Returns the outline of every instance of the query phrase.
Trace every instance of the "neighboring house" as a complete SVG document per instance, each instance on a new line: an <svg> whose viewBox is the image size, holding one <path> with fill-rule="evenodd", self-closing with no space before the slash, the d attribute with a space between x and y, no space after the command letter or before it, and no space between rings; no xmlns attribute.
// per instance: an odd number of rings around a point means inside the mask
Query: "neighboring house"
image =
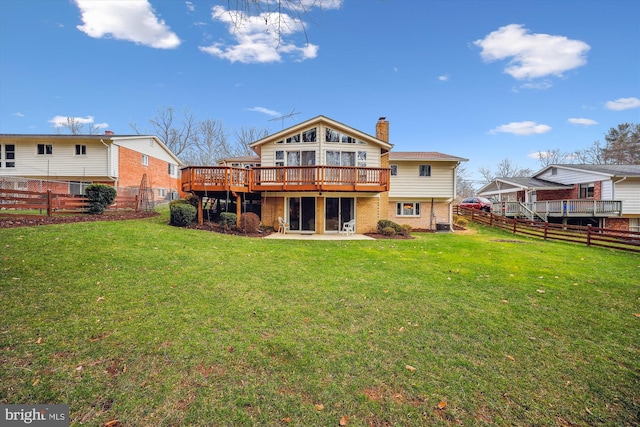
<svg viewBox="0 0 640 427"><path fill-rule="evenodd" d="M389 123L384 117L377 121L375 137L323 116L318 116L249 144L258 156L227 159L218 166L190 167L183 169L182 189L195 194L205 202L210 199L235 199L236 213L251 210L244 207L258 203L262 224L277 227L279 216L288 223L291 232L308 233L338 233L346 222L355 219L357 233L376 232L378 220L387 219L421 229L435 229L437 222L451 223L452 203L455 193L455 170L458 164L467 159L436 153L390 153Z"/></svg>
<svg viewBox="0 0 640 427"><path fill-rule="evenodd" d="M540 218L546 221L568 224L588 225L625 230L640 231L640 165L589 165L557 164L548 166L536 173L530 178L497 178L480 189L478 195L497 199L502 203L494 204L494 212L512 216L524 216Z"/></svg>
<svg viewBox="0 0 640 427"><path fill-rule="evenodd" d="M136 194L142 183L142 179L146 174L146 186L152 190L154 201L169 200L178 196L180 188L179 168L184 165L156 136L129 135L115 135L108 130L104 135L56 135L0 134L0 187L38 191L50 189L57 193L74 194L83 194L86 186L92 183L101 183L114 186L121 192Z"/></svg>

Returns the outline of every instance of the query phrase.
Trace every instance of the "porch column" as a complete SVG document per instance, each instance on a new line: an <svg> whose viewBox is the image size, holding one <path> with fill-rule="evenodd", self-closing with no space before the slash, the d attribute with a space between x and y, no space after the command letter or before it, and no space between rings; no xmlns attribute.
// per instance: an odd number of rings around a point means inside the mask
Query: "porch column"
<svg viewBox="0 0 640 427"><path fill-rule="evenodd" d="M236 194L236 209L237 221L236 226L239 227L240 227L240 218L242 211L242 205L241 196L240 194Z"/></svg>

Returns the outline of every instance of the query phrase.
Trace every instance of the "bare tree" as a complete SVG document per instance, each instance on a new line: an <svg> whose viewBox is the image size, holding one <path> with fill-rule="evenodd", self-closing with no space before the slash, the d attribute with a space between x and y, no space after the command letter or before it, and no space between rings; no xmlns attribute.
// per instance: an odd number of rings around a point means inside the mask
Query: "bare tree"
<svg viewBox="0 0 640 427"><path fill-rule="evenodd" d="M314 7L322 7L322 3L328 0L231 0L227 0L227 4L231 19L235 28L238 29L252 16L259 16L264 19L266 28L276 33L275 34L279 41L282 35L296 29L302 29L308 42L305 24L303 18L309 16L310 9Z"/></svg>
<svg viewBox="0 0 640 427"><path fill-rule="evenodd" d="M261 129L254 127L244 127L244 126L234 132L236 139L236 145L235 149L238 156L242 156L254 154L249 147L250 144L263 138L269 135L269 130L265 128Z"/></svg>
<svg viewBox="0 0 640 427"><path fill-rule="evenodd" d="M473 196L475 193L475 188L473 184L473 181L469 179L469 173L465 166L459 165L456 170L456 195L463 198Z"/></svg>
<svg viewBox="0 0 640 427"><path fill-rule="evenodd" d="M66 128L71 135L80 135L85 134L92 135L100 133L100 127L94 124L84 123L76 117L66 117L66 122L60 125L56 128L57 133L60 133L61 128Z"/></svg>
<svg viewBox="0 0 640 427"><path fill-rule="evenodd" d="M490 182L494 179L500 177L527 177L532 175L533 171L528 168L522 168L513 163L508 157L499 162L496 169L492 170L484 166L479 168L478 171L483 177L486 183Z"/></svg>
<svg viewBox="0 0 640 427"><path fill-rule="evenodd" d="M552 164L562 164L573 163L576 155L563 152L557 148L555 149L551 149L544 151L540 151L537 153L538 159L542 167L545 167Z"/></svg>
<svg viewBox="0 0 640 427"><path fill-rule="evenodd" d="M603 164L605 163L603 151L599 141L595 141L591 146L585 149L581 150L576 150L573 154L576 163L581 164Z"/></svg>
<svg viewBox="0 0 640 427"><path fill-rule="evenodd" d="M187 110L183 111L181 119L177 121L174 107L165 107L159 109L155 117L149 120L152 127L152 132L140 132L135 123L130 125L138 134L145 133L150 133L159 137L164 143L174 154L180 158L188 149L194 145L194 136L198 123L192 113Z"/></svg>

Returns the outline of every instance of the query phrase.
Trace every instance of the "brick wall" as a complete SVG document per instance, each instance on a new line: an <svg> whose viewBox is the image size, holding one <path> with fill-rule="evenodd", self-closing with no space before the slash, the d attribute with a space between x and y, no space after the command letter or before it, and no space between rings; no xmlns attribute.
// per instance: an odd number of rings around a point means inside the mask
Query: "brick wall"
<svg viewBox="0 0 640 427"><path fill-rule="evenodd" d="M563 200L570 199L578 199L578 194L577 189L574 185L574 188L570 189L558 190L538 190L536 193L537 201Z"/></svg>
<svg viewBox="0 0 640 427"><path fill-rule="evenodd" d="M380 218L380 199L375 197L363 197L359 198L356 198L356 233L364 233L375 232L377 229L377 223Z"/></svg>
<svg viewBox="0 0 640 427"><path fill-rule="evenodd" d="M164 198L159 196L157 189L165 189L168 197L171 191L178 191L180 188L179 178L170 176L168 172L168 162L149 156L147 166L142 164L142 153L123 147L119 147L119 169L118 186L122 187L139 188L144 174L146 173L147 177L147 185L154 189L154 194L155 200L160 200Z"/></svg>
<svg viewBox="0 0 640 427"><path fill-rule="evenodd" d="M625 231L629 231L629 219L627 218L606 218L605 228L610 229Z"/></svg>
<svg viewBox="0 0 640 427"><path fill-rule="evenodd" d="M450 219L449 214L450 204L442 202L435 202L433 206L433 211L434 217L432 222L431 220L431 215L432 211L430 202L420 202L420 217L414 217L396 216L396 201L388 202L388 219L401 225L408 224L414 229L435 230L437 223L449 223Z"/></svg>

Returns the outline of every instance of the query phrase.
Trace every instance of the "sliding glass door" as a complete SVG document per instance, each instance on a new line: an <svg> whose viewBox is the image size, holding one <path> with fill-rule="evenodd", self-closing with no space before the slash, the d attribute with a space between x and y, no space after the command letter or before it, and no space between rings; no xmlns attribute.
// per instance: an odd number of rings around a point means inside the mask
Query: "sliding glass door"
<svg viewBox="0 0 640 427"><path fill-rule="evenodd" d="M290 225L290 231L315 231L315 197L292 197L288 199L288 206L289 216L288 221Z"/></svg>
<svg viewBox="0 0 640 427"><path fill-rule="evenodd" d="M330 232L340 231L344 223L349 221L355 217L354 207L355 205L354 198L331 198L329 197L325 199L325 231Z"/></svg>

